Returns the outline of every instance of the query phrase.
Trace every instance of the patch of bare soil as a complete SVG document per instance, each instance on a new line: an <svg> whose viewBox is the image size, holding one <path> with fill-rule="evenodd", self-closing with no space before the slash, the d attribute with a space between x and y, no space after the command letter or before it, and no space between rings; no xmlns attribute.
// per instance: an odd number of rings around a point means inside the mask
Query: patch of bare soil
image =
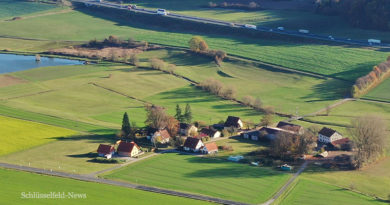
<svg viewBox="0 0 390 205"><path fill-rule="evenodd" d="M27 82L27 81L10 75L0 75L0 88L9 86L13 85Z"/></svg>

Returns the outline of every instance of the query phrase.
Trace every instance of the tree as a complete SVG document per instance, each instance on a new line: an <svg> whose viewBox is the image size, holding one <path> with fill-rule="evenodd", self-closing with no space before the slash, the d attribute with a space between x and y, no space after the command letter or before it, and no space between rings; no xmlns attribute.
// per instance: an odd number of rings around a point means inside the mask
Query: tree
<svg viewBox="0 0 390 205"><path fill-rule="evenodd" d="M180 107L178 103L176 106L176 110L175 119L176 119L180 122L182 122L184 120L183 117L181 108Z"/></svg>
<svg viewBox="0 0 390 205"><path fill-rule="evenodd" d="M276 136L275 140L272 143L272 152L273 156L283 159L288 155L290 150L294 149L293 146L293 138L291 134L284 132L279 132Z"/></svg>
<svg viewBox="0 0 390 205"><path fill-rule="evenodd" d="M147 114L147 118L145 122L145 124L152 128L157 129L162 129L166 127L167 125L168 116L166 114L164 108L158 106L152 105L146 105L145 107Z"/></svg>
<svg viewBox="0 0 390 205"><path fill-rule="evenodd" d="M167 127L166 125L167 130L169 133L171 137L175 137L177 135L179 128L179 122L178 120L171 116L169 116L167 122Z"/></svg>
<svg viewBox="0 0 390 205"><path fill-rule="evenodd" d="M128 62L133 65L137 67L138 67L139 63L139 60L136 54L131 54L129 57L129 58Z"/></svg>
<svg viewBox="0 0 390 205"><path fill-rule="evenodd" d="M312 145L314 145L316 140L316 135L308 130L306 130L299 138L296 153L300 155L309 153L312 148L313 148Z"/></svg>
<svg viewBox="0 0 390 205"><path fill-rule="evenodd" d="M326 117L327 115L328 117L331 111L331 106L329 105L325 108L326 113Z"/></svg>
<svg viewBox="0 0 390 205"><path fill-rule="evenodd" d="M191 51L195 52L206 51L208 48L208 46L206 42L199 36L195 36L191 38L191 40L187 43L189 43L189 47Z"/></svg>
<svg viewBox="0 0 390 205"><path fill-rule="evenodd" d="M187 123L191 123L192 121L192 113L190 105L187 103L185 109L184 117L184 121Z"/></svg>
<svg viewBox="0 0 390 205"><path fill-rule="evenodd" d="M253 103L253 107L258 110L260 110L261 109L263 104L261 100L259 100L261 99L257 97Z"/></svg>
<svg viewBox="0 0 390 205"><path fill-rule="evenodd" d="M123 116L122 125L122 126L121 130L124 136L125 137L129 137L129 136L131 132L131 128L128 115L126 111Z"/></svg>
<svg viewBox="0 0 390 205"><path fill-rule="evenodd" d="M245 95L242 99L242 103L247 106L252 106L254 103L255 99L251 96L247 95L246 97Z"/></svg>
<svg viewBox="0 0 390 205"><path fill-rule="evenodd" d="M386 143L386 135L387 137L386 131L387 127L385 121L380 117L373 115L363 116L359 117L351 122L352 128L348 129L354 141L355 145L357 149L356 158L358 169L365 165L363 164L369 163L374 160L383 153Z"/></svg>
<svg viewBox="0 0 390 205"><path fill-rule="evenodd" d="M272 114L266 114L261 120L260 122L260 126L268 126L272 124L273 116Z"/></svg>

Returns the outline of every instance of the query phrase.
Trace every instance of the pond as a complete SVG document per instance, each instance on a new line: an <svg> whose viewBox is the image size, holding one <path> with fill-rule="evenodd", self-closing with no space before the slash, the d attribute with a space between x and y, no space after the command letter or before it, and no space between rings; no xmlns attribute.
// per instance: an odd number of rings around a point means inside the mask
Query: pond
<svg viewBox="0 0 390 205"><path fill-rule="evenodd" d="M41 67L51 66L70 65L80 65L84 63L83 61L57 58L40 57L40 61L36 61L36 60L35 56L16 55L14 54L0 54L0 74L25 70Z"/></svg>

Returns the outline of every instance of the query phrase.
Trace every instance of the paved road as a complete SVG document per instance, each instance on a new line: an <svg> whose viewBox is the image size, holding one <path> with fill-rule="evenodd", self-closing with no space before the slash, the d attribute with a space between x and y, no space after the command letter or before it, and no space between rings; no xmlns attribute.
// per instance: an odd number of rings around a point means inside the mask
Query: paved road
<svg viewBox="0 0 390 205"><path fill-rule="evenodd" d="M292 30L281 30L274 28L259 26L255 29L251 28L246 28L244 24L224 21L191 16L183 15L182 14L168 13L167 15L161 17L166 17L179 19L198 22L207 23L236 28L245 29L258 30L256 31L266 32L284 35L320 40L345 44L369 47L386 48L390 48L390 44L384 43L368 43L368 41L358 40L353 40L348 38L334 37L315 34L309 33L302 33L298 31ZM88 6L99 6L112 8L116 9L127 10L130 12L136 12L154 15L157 15L155 10L148 9L142 8L133 9L129 9L126 7L119 4L112 3L104 1L100 2L93 0L71 0L75 2L83 3Z"/></svg>
<svg viewBox="0 0 390 205"><path fill-rule="evenodd" d="M261 205L269 205L271 204L277 199L286 191L289 186L304 170L307 166L309 162L307 161L305 161L301 166L299 170L291 177L275 195L270 199L266 202Z"/></svg>
<svg viewBox="0 0 390 205"><path fill-rule="evenodd" d="M80 175L61 172L55 171L51 171L35 168L23 166L15 165L4 163L0 163L0 167L17 170L25 171L35 173L52 176L68 178L73 179L84 181L99 183L112 185L141 190L151 192L176 196L181 197L189 198L197 200L207 201L221 204L234 205L248 205L244 203L227 200L211 197L199 195L180 192L164 189L158 188L139 185L123 182L106 179L98 178L85 175Z"/></svg>

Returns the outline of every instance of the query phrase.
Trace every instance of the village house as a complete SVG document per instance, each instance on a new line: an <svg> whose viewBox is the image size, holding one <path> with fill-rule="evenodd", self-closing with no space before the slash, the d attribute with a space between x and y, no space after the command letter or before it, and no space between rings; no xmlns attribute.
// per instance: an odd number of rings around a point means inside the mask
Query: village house
<svg viewBox="0 0 390 205"><path fill-rule="evenodd" d="M121 141L118 146L117 151L117 152L119 156L130 157L134 157L140 154L141 152L140 148L137 144L133 142L129 142Z"/></svg>
<svg viewBox="0 0 390 205"><path fill-rule="evenodd" d="M112 156L115 152L115 150L114 146L110 145L100 144L97 150L98 156L107 158L108 159L112 158Z"/></svg>
<svg viewBox="0 0 390 205"><path fill-rule="evenodd" d="M179 131L180 135L184 136L188 136L193 133L196 133L198 130L199 129L195 126L191 124L184 123L180 123L179 126L180 127Z"/></svg>
<svg viewBox="0 0 390 205"><path fill-rule="evenodd" d="M191 137L187 137L187 138L183 146L183 149L186 151L199 152L201 148L202 147L204 146L203 142L200 139Z"/></svg>
<svg viewBox="0 0 390 205"><path fill-rule="evenodd" d="M333 146L331 146L333 149L347 151L351 151L353 146L352 141L348 138L341 138L343 139L336 140L330 143Z"/></svg>
<svg viewBox="0 0 390 205"><path fill-rule="evenodd" d="M254 131L249 131L241 134L244 139L250 139L256 141L258 141L260 138L260 131L258 130L252 130Z"/></svg>
<svg viewBox="0 0 390 205"><path fill-rule="evenodd" d="M166 144L170 142L170 135L166 129L162 129L164 130L158 130L150 133L147 137L147 139L151 140L152 143L157 143L157 142L161 144Z"/></svg>
<svg viewBox="0 0 390 205"><path fill-rule="evenodd" d="M295 132L297 134L304 134L304 128L302 126L294 124L281 121L277 124L277 126L276 127L281 129L286 130L293 132Z"/></svg>
<svg viewBox="0 0 390 205"><path fill-rule="evenodd" d="M240 129L242 129L244 125L243 124L243 123L239 117L229 116L228 116L227 120L225 122L224 127L232 127Z"/></svg>
<svg viewBox="0 0 390 205"><path fill-rule="evenodd" d="M319 142L326 143L332 143L334 141L339 140L343 138L341 134L334 130L330 128L324 127L319 131L318 140Z"/></svg>
<svg viewBox="0 0 390 205"><path fill-rule="evenodd" d="M217 130L209 128L202 128L200 132L200 134L203 134L211 137L212 138L219 138L221 136L221 132Z"/></svg>
<svg viewBox="0 0 390 205"><path fill-rule="evenodd" d="M218 147L215 142L211 142L213 143L208 143L204 145L201 149L201 152L205 154L214 154L218 152Z"/></svg>
<svg viewBox="0 0 390 205"><path fill-rule="evenodd" d="M264 136L266 139L270 140L274 140L279 133L287 133L293 135L295 134L295 132L278 128L267 127L263 127L258 131L260 132L260 136Z"/></svg>

